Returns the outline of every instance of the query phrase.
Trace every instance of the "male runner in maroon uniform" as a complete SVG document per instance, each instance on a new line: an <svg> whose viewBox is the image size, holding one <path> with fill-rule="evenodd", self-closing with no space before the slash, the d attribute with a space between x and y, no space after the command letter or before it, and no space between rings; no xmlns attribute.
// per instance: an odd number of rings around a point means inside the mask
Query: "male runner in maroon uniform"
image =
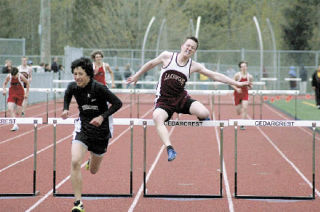
<svg viewBox="0 0 320 212"><path fill-rule="evenodd" d="M28 98L29 90L29 83L27 79L21 74L19 72L17 68L13 67L10 74L7 75L3 84L3 95L6 95L6 87L9 81L10 83L9 93L8 100L8 110L10 114L11 117L14 118L21 115L22 109L22 104L25 99ZM18 125L14 124L11 130L11 131L15 131L19 129ZM25 83L26 87L26 93L24 90L23 83Z"/></svg>
<svg viewBox="0 0 320 212"><path fill-rule="evenodd" d="M207 69L199 63L191 60L191 58L198 48L198 40L194 37L187 37L183 44L181 46L181 50L179 53L175 53L166 51L162 52L159 56L151 60L142 66L140 70L134 75L127 79L127 83L136 83L140 76L151 69L160 64L162 64L160 78L158 83L155 104L155 109L153 113L153 119L158 133L161 139L167 148L168 156L168 161L174 160L176 156L176 153L171 144L168 131L164 124L164 122L170 119L174 112L193 115L197 116L199 120L208 120L210 114L206 107L201 103L191 98L185 89L185 85L191 74L197 72L217 81L241 87L250 85L250 82L238 82L224 75Z"/></svg>

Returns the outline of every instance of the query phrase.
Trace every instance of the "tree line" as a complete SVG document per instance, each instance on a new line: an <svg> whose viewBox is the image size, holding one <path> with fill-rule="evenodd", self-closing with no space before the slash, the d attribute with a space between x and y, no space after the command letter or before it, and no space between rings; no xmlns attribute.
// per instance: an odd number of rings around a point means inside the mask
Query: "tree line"
<svg viewBox="0 0 320 212"><path fill-rule="evenodd" d="M183 39L188 35L194 35L197 17L201 15L201 22L199 35L200 49L259 49L258 36L253 20L253 16L257 17L261 28L265 50L272 49L271 35L265 19L269 19L276 37L276 45L278 49L289 50L318 50L320 46L320 2L316 0L197 0L120 0L114 1L108 0L51 0L50 4L51 28L51 55L62 55L66 46L89 48L117 48L140 49L147 26L153 15L156 19L151 28L146 48L155 50L161 23L165 22L160 38L160 49L178 49ZM0 38L26 38L26 55L38 55L40 51L41 40L39 26L41 16L46 15L41 9L41 0L0 0L0 7Z"/></svg>

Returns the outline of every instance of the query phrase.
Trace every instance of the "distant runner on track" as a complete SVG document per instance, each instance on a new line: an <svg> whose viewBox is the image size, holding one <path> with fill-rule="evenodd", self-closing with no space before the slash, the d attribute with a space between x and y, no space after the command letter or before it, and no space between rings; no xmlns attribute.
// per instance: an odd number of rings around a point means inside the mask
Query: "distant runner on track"
<svg viewBox="0 0 320 212"><path fill-rule="evenodd" d="M251 89L251 86L248 86L240 88L232 85L232 86L234 90L234 103L236 107L236 111L239 116L240 114L242 119L246 119L248 118L247 111L248 106L249 94L248 89ZM234 75L234 80L241 82L253 82L253 76L249 74L247 70L248 68L248 63L245 61L241 61L238 65L240 69L241 70ZM242 130L246 129L245 128L244 126L240 126L241 131Z"/></svg>
<svg viewBox="0 0 320 212"><path fill-rule="evenodd" d="M15 67L13 67L10 74L7 75L4 81L3 86L3 95L5 96L7 92L6 89L7 84L10 82L9 94L8 99L8 109L9 113L12 118L20 117L22 112L22 105L24 100L25 102L28 97L29 93L29 82L23 75L19 73L18 69ZM14 124L11 130L12 131L17 131L19 128L17 124ZM26 86L26 93L24 90L23 82Z"/></svg>

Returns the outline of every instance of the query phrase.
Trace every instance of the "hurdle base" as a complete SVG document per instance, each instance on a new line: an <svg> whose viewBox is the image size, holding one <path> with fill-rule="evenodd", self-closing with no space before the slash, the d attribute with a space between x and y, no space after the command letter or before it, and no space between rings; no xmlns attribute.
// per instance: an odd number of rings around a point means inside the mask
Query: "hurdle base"
<svg viewBox="0 0 320 212"><path fill-rule="evenodd" d="M204 199L221 198L224 196L220 195L213 195L195 194L144 194L143 196L147 198L185 198Z"/></svg>
<svg viewBox="0 0 320 212"><path fill-rule="evenodd" d="M240 199L270 199L287 200L314 200L315 198L315 196L263 196L247 195L234 195L235 198Z"/></svg>
<svg viewBox="0 0 320 212"><path fill-rule="evenodd" d="M133 197L133 194L96 194L92 193L88 194L84 193L86 194L82 194L82 197L95 197L100 198L105 197L120 198L124 198ZM54 193L53 196L56 197L74 197L74 194L68 193Z"/></svg>
<svg viewBox="0 0 320 212"><path fill-rule="evenodd" d="M41 192L37 191L34 193L2 193L0 194L0 198L11 197L30 197L39 195L40 193Z"/></svg>

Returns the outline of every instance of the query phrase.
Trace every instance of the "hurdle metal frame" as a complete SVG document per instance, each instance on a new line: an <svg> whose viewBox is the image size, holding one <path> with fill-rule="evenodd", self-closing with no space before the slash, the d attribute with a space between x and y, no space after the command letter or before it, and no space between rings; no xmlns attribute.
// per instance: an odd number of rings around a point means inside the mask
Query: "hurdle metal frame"
<svg viewBox="0 0 320 212"><path fill-rule="evenodd" d="M20 197L33 196L37 196L40 192L36 190L37 170L37 126L38 124L42 124L42 118L0 118L1 119L1 123L10 124L34 124L34 149L33 156L34 160L33 165L33 180L32 187L33 189L31 193L0 193L0 198L7 197ZM32 120L32 122L29 121Z"/></svg>
<svg viewBox="0 0 320 212"><path fill-rule="evenodd" d="M82 197L90 197L101 198L108 197L119 198L132 197L133 195L133 142L133 131L134 121L130 119L130 122L126 124L122 122L120 125L130 125L131 136L130 147L130 159L129 188L129 193L118 194L102 193L84 193L83 192ZM58 193L57 189L56 188L56 129L58 122L61 124L70 124L70 121L71 120L73 124L75 119L70 119L65 121L59 118L49 118L48 122L49 124L53 124L53 131L54 135L53 142L54 142L53 146L53 196L56 197L72 197L75 195L71 193ZM114 119L114 126L118 122Z"/></svg>
<svg viewBox="0 0 320 212"><path fill-rule="evenodd" d="M222 198L223 196L222 188L223 186L223 129L226 124L227 127L228 123L227 121L192 121L180 120L180 122L198 122L203 124L204 125L209 122L214 122L219 123L216 125L220 127L220 171L219 194L148 194L147 192L146 171L146 163L147 151L146 142L147 138L146 138L148 122L149 122L149 126L151 122L152 121L146 121L146 120L142 122L144 131L144 160L143 181L143 196L147 198L193 198L197 199L210 198Z"/></svg>
<svg viewBox="0 0 320 212"><path fill-rule="evenodd" d="M311 122L313 123L308 125L309 124L305 124L304 125L305 121L295 121L297 124L297 126L311 127L312 129L313 138L312 145L312 194L309 196L274 196L252 195L239 195L238 192L238 168L237 164L238 158L237 152L238 146L237 136L238 126L255 126L253 125L245 125L246 120L230 120L229 122L229 126L234 124L235 134L235 150L234 154L235 158L234 187L234 197L238 199L271 199L292 200L311 200L315 199L315 138L316 126L316 122ZM265 120L266 121L279 121L277 120ZM256 121L254 120L248 120L251 121ZM284 122L282 121L284 120L279 120L280 121ZM299 122L302 123L302 124L299 124ZM259 120L259 121L263 121L263 120ZM288 122L290 121L289 119Z"/></svg>

